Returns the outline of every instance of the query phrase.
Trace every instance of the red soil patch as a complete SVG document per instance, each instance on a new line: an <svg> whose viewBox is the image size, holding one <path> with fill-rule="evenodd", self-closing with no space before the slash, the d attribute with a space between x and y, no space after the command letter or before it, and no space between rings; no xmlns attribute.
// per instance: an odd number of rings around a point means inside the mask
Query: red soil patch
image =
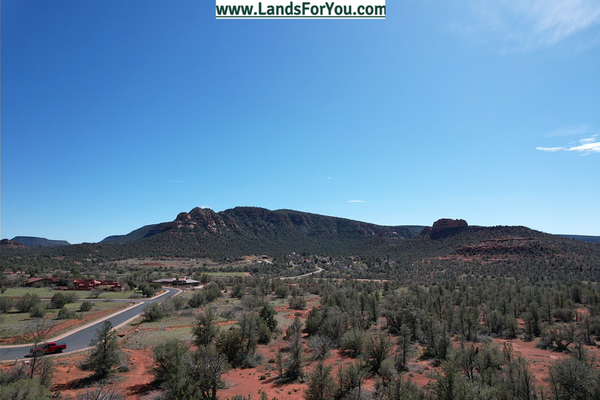
<svg viewBox="0 0 600 400"><path fill-rule="evenodd" d="M119 393L127 399L152 399L158 396L159 392L152 384L153 376L150 371L154 363L152 357L152 351L149 349L134 350L124 349L126 356L121 365L127 365L131 371L127 372L114 374L113 380L118 386ZM86 393L86 388L79 388L80 382L86 378L90 377L92 373L88 371L82 371L79 367L80 363L84 361L86 357L85 355L80 355L67 358L62 358L55 363L54 385L51 390L55 393L60 390L60 398L65 399L77 399L78 396Z"/></svg>
<svg viewBox="0 0 600 400"><path fill-rule="evenodd" d="M535 347L540 339L529 342L521 340L515 340L493 339L493 342L501 346L505 343L511 343L515 353L519 353L523 358L529 362L529 368L535 378L535 382L537 386L548 386L547 380L550 365L560 359L569 357L569 353L561 353L549 350L540 349ZM600 359L600 349L594 346L584 346L588 350L591 358Z"/></svg>
<svg viewBox="0 0 600 400"><path fill-rule="evenodd" d="M306 383L295 382L291 383L284 383L278 379L278 372L274 360L279 349L288 347L288 343L281 339L267 346L260 346L257 352L264 356L264 362L256 368L240 369L233 369L222 377L227 383L227 388L218 392L219 398L226 399L238 395L255 398L260 397L262 392L266 393L270 400L275 397L279 400L298 400L303 398L303 394L306 387ZM332 366L332 374L336 374L339 367L354 361L351 357L345 356L341 350L336 350L331 352L329 357L323 362L328 366ZM306 360L304 370L305 375L309 374L317 363L310 359L310 350L305 346L305 356ZM363 385L364 390L374 390L374 379L367 379ZM288 355L284 351L283 358Z"/></svg>

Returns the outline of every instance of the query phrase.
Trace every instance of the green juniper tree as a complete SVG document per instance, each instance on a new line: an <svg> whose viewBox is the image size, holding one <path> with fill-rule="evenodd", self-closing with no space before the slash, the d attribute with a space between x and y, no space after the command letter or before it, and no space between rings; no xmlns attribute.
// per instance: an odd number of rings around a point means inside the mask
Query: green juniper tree
<svg viewBox="0 0 600 400"><path fill-rule="evenodd" d="M97 376L102 378L108 376L111 372L113 368L119 364L120 359L117 353L118 348L117 333L113 328L111 322L106 320L100 328L96 330L96 337L90 342L90 346L94 346L88 359L88 363Z"/></svg>

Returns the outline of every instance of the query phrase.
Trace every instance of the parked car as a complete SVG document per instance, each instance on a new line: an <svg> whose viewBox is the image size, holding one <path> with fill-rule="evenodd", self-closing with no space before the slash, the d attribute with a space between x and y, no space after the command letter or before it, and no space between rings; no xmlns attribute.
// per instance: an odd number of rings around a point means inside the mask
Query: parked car
<svg viewBox="0 0 600 400"><path fill-rule="evenodd" d="M41 354L45 354L60 353L67 348L67 344L58 344L55 342L47 342L29 350L32 355L35 352L40 352Z"/></svg>

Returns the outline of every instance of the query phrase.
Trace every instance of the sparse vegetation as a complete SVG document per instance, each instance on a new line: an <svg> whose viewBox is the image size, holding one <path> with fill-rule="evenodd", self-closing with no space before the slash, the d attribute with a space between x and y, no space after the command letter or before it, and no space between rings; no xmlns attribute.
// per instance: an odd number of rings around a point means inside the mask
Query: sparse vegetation
<svg viewBox="0 0 600 400"><path fill-rule="evenodd" d="M153 296L159 288L151 281L165 277L188 276L205 284L203 289L145 307L139 335L126 338L128 348L152 345L157 366L154 373L168 399L195 396L212 399L224 384L219 374L231 367L246 371L261 366L254 378L283 385L294 382L307 385L303 396L308 399L396 399L473 398L532 399L547 398L592 398L599 370L586 353L600 338L600 252L596 246L515 227L490 228L466 228L436 239L426 233L409 240L396 240L384 234L352 239L340 246L331 238L316 244L305 238L296 242L296 252L286 252L286 240L269 256L239 258L237 251L247 250L250 242L238 241L239 249L228 254L229 244L213 243L212 255L223 251L224 258L168 261L164 258L119 260L121 254L150 254L144 246L164 239L161 249L171 241L170 236L155 236L147 242L123 246L83 245L79 248L33 250L27 253L2 252L0 261L12 260L22 266L25 260L39 271L61 267L72 272L66 276L96 276L117 281L132 290L122 293L102 292L101 297ZM72 316L72 292L45 292L41 289L29 289L16 296L0 296L0 310L7 321L47 313L41 320L57 321ZM509 346L497 346L505 339L529 341L564 358L550 367L548 386L536 387L529 363ZM282 351L273 351L268 364L263 364L261 347L273 343ZM417 387L409 377L418 374L432 380L428 388ZM178 254L194 255L195 243L183 242ZM266 240L252 250L256 254L267 253L273 242ZM324 270L317 275L282 281L278 278L315 272L318 268ZM347 355L354 359L327 365L324 360ZM54 251L65 253L60 260L44 256ZM93 303L83 302L78 309L85 312ZM2 281L10 295L13 283ZM186 349L192 341L199 351ZM47 309L39 298L50 299ZM369 380L372 390L365 389L364 382ZM97 375L109 373L118 363ZM77 254L85 248L86 259ZM175 361L186 371L168 363ZM91 254L99 254L97 259L86 258ZM586 384L574 382L574 375ZM349 242L355 246L347 252Z"/></svg>

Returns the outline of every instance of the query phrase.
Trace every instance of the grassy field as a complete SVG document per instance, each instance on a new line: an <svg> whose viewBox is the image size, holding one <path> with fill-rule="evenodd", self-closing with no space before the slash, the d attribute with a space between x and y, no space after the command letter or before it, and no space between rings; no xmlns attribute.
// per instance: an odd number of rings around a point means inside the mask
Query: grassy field
<svg viewBox="0 0 600 400"><path fill-rule="evenodd" d="M240 277L245 277L247 273L243 272L202 272L202 274L205 274L209 276L221 276Z"/></svg>
<svg viewBox="0 0 600 400"><path fill-rule="evenodd" d="M29 313L8 312L10 313L0 314L0 339L4 339L23 335L30 331L35 327L36 319L30 318ZM105 311L109 312L113 310L117 310L123 308L126 304L119 302L95 302L92 309L88 312L82 312L78 311L82 302L74 302L64 306L75 315L82 317L94 313ZM54 326L70 320L57 320L58 310L48 309L43 318L46 320L49 326Z"/></svg>
<svg viewBox="0 0 600 400"><path fill-rule="evenodd" d="M153 330L141 330L137 333L133 332L129 333L121 342L121 347L129 349L137 349L149 347L153 347L159 344L163 344L169 340L174 339L187 341L191 341L193 338L190 327L184 327L169 329L164 327ZM128 324L127 328L131 328Z"/></svg>
<svg viewBox="0 0 600 400"><path fill-rule="evenodd" d="M60 292L64 294L69 293L75 293L80 299L91 298L90 291L60 291L45 287L46 288L34 288L20 287L18 288L9 288L0 296L15 297L21 297L27 293L36 294L43 299L50 299L55 293ZM97 298L102 299L129 299L134 292L132 291L124 291L122 292L104 292ZM139 291L135 293L141 294Z"/></svg>

